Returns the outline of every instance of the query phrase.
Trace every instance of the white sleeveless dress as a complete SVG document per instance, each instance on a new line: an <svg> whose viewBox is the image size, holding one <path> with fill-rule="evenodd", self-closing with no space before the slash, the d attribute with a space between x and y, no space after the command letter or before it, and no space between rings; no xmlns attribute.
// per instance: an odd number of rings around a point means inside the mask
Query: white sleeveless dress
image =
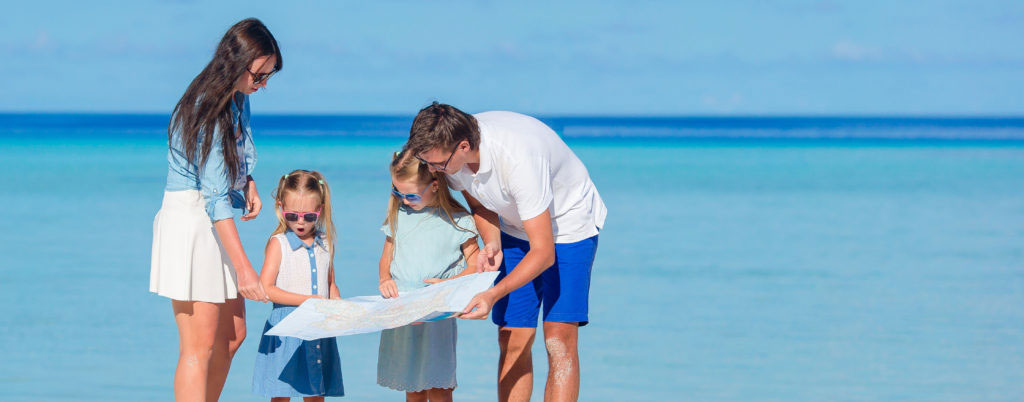
<svg viewBox="0 0 1024 402"><path fill-rule="evenodd" d="M297 307L275 303L272 312L265 325L258 349L253 380L253 393L267 397L344 396L340 358L336 338L329 338L307 341L292 337L266 335L267 331ZM312 245L306 245L292 231L273 236L281 248L282 258L275 286L281 289L295 294L329 296L329 274L331 255L322 238L318 237Z"/></svg>

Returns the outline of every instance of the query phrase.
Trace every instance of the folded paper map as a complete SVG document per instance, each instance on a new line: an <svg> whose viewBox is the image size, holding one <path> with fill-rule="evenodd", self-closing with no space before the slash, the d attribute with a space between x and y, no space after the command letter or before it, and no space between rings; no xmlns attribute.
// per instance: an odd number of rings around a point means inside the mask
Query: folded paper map
<svg viewBox="0 0 1024 402"><path fill-rule="evenodd" d="M321 299L308 299L269 331L267 335L288 336L309 340L379 331L419 322L438 320L451 317L465 308L473 296L489 288L493 284L498 272L484 272L469 275L406 292L401 292L397 298L386 299L379 296L362 296L339 300Z"/></svg>

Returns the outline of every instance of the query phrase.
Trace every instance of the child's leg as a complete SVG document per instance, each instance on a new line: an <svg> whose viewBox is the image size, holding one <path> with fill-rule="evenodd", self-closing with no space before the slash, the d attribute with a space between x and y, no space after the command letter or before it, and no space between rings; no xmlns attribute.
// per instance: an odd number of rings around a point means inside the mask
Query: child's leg
<svg viewBox="0 0 1024 402"><path fill-rule="evenodd" d="M303 397L303 401L306 402L324 402L325 398L322 396L313 396L311 397Z"/></svg>
<svg viewBox="0 0 1024 402"><path fill-rule="evenodd" d="M430 402L452 402L452 397L453 389L449 388L431 388L426 391L428 398Z"/></svg>
<svg viewBox="0 0 1024 402"><path fill-rule="evenodd" d="M406 392L406 402L428 402L427 391L421 391L417 392Z"/></svg>
<svg viewBox="0 0 1024 402"><path fill-rule="evenodd" d="M221 393L234 355L243 341L246 335L244 299L240 296L234 299L227 300L221 306L218 321L218 328L211 358L207 386L207 401L217 401Z"/></svg>
<svg viewBox="0 0 1024 402"><path fill-rule="evenodd" d="M216 335L217 323L220 308L218 304L203 302L191 302L172 300L172 306L179 335L179 357L174 379L175 400L200 401L208 400L206 390L211 354Z"/></svg>
<svg viewBox="0 0 1024 402"><path fill-rule="evenodd" d="M289 397L273 397L272 399L271 397L271 402L289 402L291 398Z"/></svg>
<svg viewBox="0 0 1024 402"><path fill-rule="evenodd" d="M537 328L509 327L499 327L499 346L500 350L499 363L499 373L498 396L499 401L522 401L529 400L532 393L533 377L532 354L531 350Z"/></svg>

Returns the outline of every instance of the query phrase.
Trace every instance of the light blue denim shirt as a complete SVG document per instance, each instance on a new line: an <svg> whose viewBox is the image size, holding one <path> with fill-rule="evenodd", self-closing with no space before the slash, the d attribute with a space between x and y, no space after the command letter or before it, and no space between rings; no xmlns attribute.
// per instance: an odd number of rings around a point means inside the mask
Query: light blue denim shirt
<svg viewBox="0 0 1024 402"><path fill-rule="evenodd" d="M240 132L237 142L239 161L239 175L232 183L226 176L226 168L222 150L221 133L219 125L215 130L209 156L206 162L201 168L185 158L180 139L180 132L174 133L169 144L168 161L169 166L165 191L199 190L205 202L205 210L212 221L234 218L233 208L245 209L245 202L243 192L247 177L253 170L257 159L251 134L249 101L248 96L236 91L231 105L232 118ZM200 136L197 148L201 147L202 137ZM239 111L238 102L243 106Z"/></svg>

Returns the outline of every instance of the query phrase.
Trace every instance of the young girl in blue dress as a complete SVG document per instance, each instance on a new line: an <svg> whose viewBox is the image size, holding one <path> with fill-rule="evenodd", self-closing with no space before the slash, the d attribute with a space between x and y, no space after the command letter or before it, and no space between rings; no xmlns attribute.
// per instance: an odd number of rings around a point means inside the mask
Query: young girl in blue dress
<svg viewBox="0 0 1024 402"><path fill-rule="evenodd" d="M253 380L253 391L274 401L286 401L295 396L303 397L306 402L323 401L325 396L344 396L339 352L335 338L306 341L293 337L269 336L265 333L303 302L311 298L340 298L334 277L333 258L335 247L335 230L331 218L330 189L321 174L315 171L296 170L281 178L274 195L279 224L267 244L260 279L269 298L274 304L260 341Z"/></svg>
<svg viewBox="0 0 1024 402"><path fill-rule="evenodd" d="M415 158L396 153L391 164L392 190L386 220L381 230L387 235L379 266L380 283L379 288L384 298L398 297L400 293L452 278L475 272L476 253L478 249L476 228L472 216L449 192L444 174L434 175ZM381 333L378 364L378 385L406 392L406 401L450 401L456 384L456 344L457 326L453 318L385 330Z"/></svg>

